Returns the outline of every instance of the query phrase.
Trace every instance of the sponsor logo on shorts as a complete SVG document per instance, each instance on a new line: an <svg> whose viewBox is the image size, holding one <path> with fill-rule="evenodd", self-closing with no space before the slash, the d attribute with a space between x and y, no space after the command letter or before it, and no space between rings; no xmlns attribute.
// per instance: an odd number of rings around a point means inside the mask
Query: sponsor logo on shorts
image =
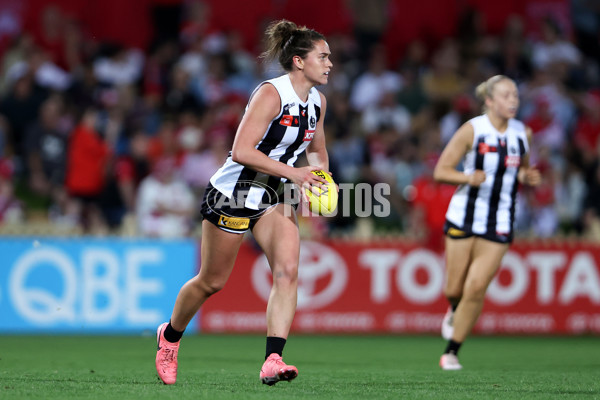
<svg viewBox="0 0 600 400"><path fill-rule="evenodd" d="M466 232L463 231L453 227L450 227L447 232L449 236L456 237L461 237L466 236Z"/></svg>
<svg viewBox="0 0 600 400"><path fill-rule="evenodd" d="M249 228L250 218L229 217L220 215L218 223L219 227L220 226L226 227L230 229L244 230Z"/></svg>

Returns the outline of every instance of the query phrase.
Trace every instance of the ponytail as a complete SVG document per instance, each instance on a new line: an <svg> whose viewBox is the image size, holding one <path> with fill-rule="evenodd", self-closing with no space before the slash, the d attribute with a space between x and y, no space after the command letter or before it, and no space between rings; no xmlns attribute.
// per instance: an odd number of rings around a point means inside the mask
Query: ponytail
<svg viewBox="0 0 600 400"><path fill-rule="evenodd" d="M293 63L293 57L296 56L303 58L314 48L314 43L319 40L326 40L323 35L311 29L306 28L305 26L299 27L293 22L283 19L284 20L275 21L270 24L265 31L266 45L266 50L259 56L266 61L270 61L277 58L280 64L285 71L292 71Z"/></svg>
<svg viewBox="0 0 600 400"><path fill-rule="evenodd" d="M485 103L485 99L493 97L493 91L496 84L501 81L506 79L507 80L513 81L512 79L504 75L496 75L491 77L485 81L481 83L476 87L475 92L476 97L483 103L483 109L484 113L486 110Z"/></svg>

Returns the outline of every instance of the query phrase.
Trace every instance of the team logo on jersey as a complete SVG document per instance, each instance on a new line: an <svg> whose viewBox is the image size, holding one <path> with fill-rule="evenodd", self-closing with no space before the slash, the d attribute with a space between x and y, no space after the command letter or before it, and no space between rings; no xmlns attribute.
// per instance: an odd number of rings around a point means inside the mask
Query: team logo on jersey
<svg viewBox="0 0 600 400"><path fill-rule="evenodd" d="M304 141L312 141L312 140L314 136L315 131L314 129L312 130L305 130L305 134L303 140Z"/></svg>
<svg viewBox="0 0 600 400"><path fill-rule="evenodd" d="M249 228L250 218L229 217L221 215L219 218L218 225L231 229L240 230L244 230Z"/></svg>
<svg viewBox="0 0 600 400"><path fill-rule="evenodd" d="M311 116L309 120L309 124L311 129L314 129L316 126L316 120L314 116Z"/></svg>
<svg viewBox="0 0 600 400"><path fill-rule="evenodd" d="M509 150L509 153L512 154L516 154L517 152L516 148L511 146Z"/></svg>
<svg viewBox="0 0 600 400"><path fill-rule="evenodd" d="M304 118L306 115L306 110L304 109L301 110L301 114Z"/></svg>

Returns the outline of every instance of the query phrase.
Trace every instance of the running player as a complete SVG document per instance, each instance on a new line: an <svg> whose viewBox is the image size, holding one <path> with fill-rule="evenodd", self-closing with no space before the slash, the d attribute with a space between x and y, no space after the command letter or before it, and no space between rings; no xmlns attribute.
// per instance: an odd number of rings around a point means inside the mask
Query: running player
<svg viewBox="0 0 600 400"><path fill-rule="evenodd" d="M180 290L169 323L160 324L157 333L158 349L156 357L156 367L159 376L165 384L175 384L177 372L177 356L180 340L189 322L208 298L223 288L232 270L245 232L250 230L267 257L273 275L273 285L266 309L267 331L265 361L260 372L260 380L269 386L281 380L292 380L298 375L298 369L282 362L282 354L294 316L297 302L297 283L300 241L295 206L286 200L294 196L284 196L284 190L291 186L310 187L328 183L312 173L315 169L328 171L329 163L325 143L323 124L327 99L313 86L327 84L332 65L329 46L322 34L285 20L271 23L265 32L268 46L262 56L268 60L276 58L287 74L260 84L251 95L244 115L237 131L232 150L225 163L211 178L201 208L202 216L201 268L198 275L187 282ZM295 167L296 160L305 151L310 166Z"/></svg>
<svg viewBox="0 0 600 400"><path fill-rule="evenodd" d="M444 150L434 170L434 177L437 181L459 185L447 209L445 230L447 280L444 291L450 305L442 325L442 336L449 341L439 363L444 370L457 370L462 368L457 357L459 349L479 317L487 288L499 268L503 257L513 239L513 221L518 184L537 185L541 182L538 170L529 166L529 151L531 144L531 130L515 118L519 104L518 90L514 82L506 76L497 75L480 84L476 90L477 97L484 102L484 114L470 120L459 128ZM464 158L464 172L457 171L457 166Z"/></svg>

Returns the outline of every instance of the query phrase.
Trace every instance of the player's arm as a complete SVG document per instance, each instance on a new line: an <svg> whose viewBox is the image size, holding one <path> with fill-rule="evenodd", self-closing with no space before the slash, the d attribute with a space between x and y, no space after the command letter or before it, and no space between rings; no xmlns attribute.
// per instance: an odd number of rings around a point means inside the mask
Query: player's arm
<svg viewBox="0 0 600 400"><path fill-rule="evenodd" d="M281 106L279 94L273 85L268 83L261 86L253 96L250 101L248 109L244 115L236 133L232 150L232 159L236 162L262 173L278 177L283 177L301 185L305 183L314 184L320 182L327 183L323 179L310 172L319 168L310 166L302 168L295 168L284 163L272 159L255 148L267 129L270 122L279 114Z"/></svg>
<svg viewBox="0 0 600 400"><path fill-rule="evenodd" d="M539 171L534 167L530 166L530 160L529 153L523 156L517 177L520 183L532 186L538 186L541 182L541 176ZM533 137L531 128L526 127L526 133L529 146L529 149L531 149L532 143L532 137Z"/></svg>
<svg viewBox="0 0 600 400"><path fill-rule="evenodd" d="M326 108L326 99L324 95L319 92L321 99L321 114L315 130L313 138L306 150L306 154L309 165L316 166L325 171L329 172L329 162L324 129L324 123Z"/></svg>
<svg viewBox="0 0 600 400"><path fill-rule="evenodd" d="M471 123L466 122L455 133L443 151L434 169L434 179L439 182L459 185L462 184L468 184L472 186L479 186L485 179L485 173L481 170L477 170L472 174L468 175L456 169L457 166L466 153L471 150L474 137L474 130Z"/></svg>

